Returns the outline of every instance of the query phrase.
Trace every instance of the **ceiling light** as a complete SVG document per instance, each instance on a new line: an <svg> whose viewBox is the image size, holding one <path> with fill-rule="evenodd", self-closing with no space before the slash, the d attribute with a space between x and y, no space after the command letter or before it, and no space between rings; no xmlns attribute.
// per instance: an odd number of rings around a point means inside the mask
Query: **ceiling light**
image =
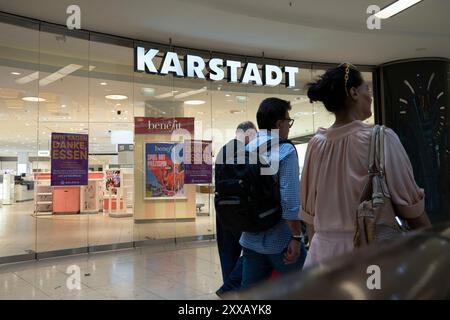
<svg viewBox="0 0 450 320"><path fill-rule="evenodd" d="M106 99L115 100L125 100L129 98L125 95L115 94L111 94L113 95L106 95L105 97Z"/></svg>
<svg viewBox="0 0 450 320"><path fill-rule="evenodd" d="M155 96L155 98L159 99L168 98L166 97L171 97L173 96L173 92L167 92L169 93L160 94L162 95Z"/></svg>
<svg viewBox="0 0 450 320"><path fill-rule="evenodd" d="M42 102L46 101L46 99L37 97L30 96L28 97L23 97L22 100L32 102Z"/></svg>
<svg viewBox="0 0 450 320"><path fill-rule="evenodd" d="M25 84L35 80L39 78L39 72L35 72L19 79L16 79L15 82L19 84Z"/></svg>
<svg viewBox="0 0 450 320"><path fill-rule="evenodd" d="M39 81L39 85L41 86L45 86L70 74L83 67L82 65L72 64L70 64L66 66L51 74L44 78Z"/></svg>
<svg viewBox="0 0 450 320"><path fill-rule="evenodd" d="M232 95L228 94L225 94L226 97L230 97Z"/></svg>
<svg viewBox="0 0 450 320"><path fill-rule="evenodd" d="M193 95L201 93L207 91L207 87L202 87L201 89L188 91L184 93L176 95L175 97L176 99L180 99Z"/></svg>
<svg viewBox="0 0 450 320"><path fill-rule="evenodd" d="M189 101L185 101L184 104L191 105L201 105L207 103L203 100L187 100Z"/></svg>
<svg viewBox="0 0 450 320"><path fill-rule="evenodd" d="M376 17L380 19L386 19L391 17L405 10L418 3L422 1L423 0L399 0L384 8L380 11L374 15Z"/></svg>
<svg viewBox="0 0 450 320"><path fill-rule="evenodd" d="M236 96L236 101L239 103L245 103L247 101L247 97L245 96Z"/></svg>
<svg viewBox="0 0 450 320"><path fill-rule="evenodd" d="M21 73L17 72L11 72L12 75L21 75Z"/></svg>
<svg viewBox="0 0 450 320"><path fill-rule="evenodd" d="M96 66L90 65L89 67L89 71L91 71L96 68Z"/></svg>
<svg viewBox="0 0 450 320"><path fill-rule="evenodd" d="M61 108L66 108L66 105L63 104L62 106L61 104Z"/></svg>
<svg viewBox="0 0 450 320"><path fill-rule="evenodd" d="M105 82L101 82L100 85L105 86L108 84Z"/></svg>
<svg viewBox="0 0 450 320"><path fill-rule="evenodd" d="M294 88L293 91L299 91L301 89L297 88Z"/></svg>
<svg viewBox="0 0 450 320"><path fill-rule="evenodd" d="M149 97L154 96L155 92L155 89L153 88L141 88L141 93L144 97L145 96Z"/></svg>

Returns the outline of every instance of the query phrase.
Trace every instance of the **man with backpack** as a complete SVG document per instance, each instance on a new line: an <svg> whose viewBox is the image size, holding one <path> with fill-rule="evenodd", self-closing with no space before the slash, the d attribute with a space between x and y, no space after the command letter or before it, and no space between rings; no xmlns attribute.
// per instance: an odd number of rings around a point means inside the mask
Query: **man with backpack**
<svg viewBox="0 0 450 320"><path fill-rule="evenodd" d="M242 258L241 256L242 248L239 242L242 232L233 228L229 228L226 224L222 223L220 213L216 212L217 243L221 265L223 279L224 283L216 292L219 297L227 292L240 289L242 280ZM234 160L234 155L245 153L245 146L256 136L256 127L250 120L239 124L236 131L236 137L225 145L218 154L215 166L215 172L216 186L218 183L218 179L220 179L223 166L231 156Z"/></svg>
<svg viewBox="0 0 450 320"><path fill-rule="evenodd" d="M257 119L259 130L256 138L247 145L245 156L245 164L225 165L220 179L216 181L216 194L215 203L217 212L221 213L224 222L230 226L243 231L240 242L243 248L243 263L242 288L246 289L263 280L270 278L273 270L280 274L301 270L306 257L306 253L301 232L301 225L299 217L300 204L299 179L299 165L296 150L292 143L287 139L293 120L289 118L290 102L276 98L267 98L261 103L257 112ZM251 160L256 158L259 161L255 164Z"/></svg>

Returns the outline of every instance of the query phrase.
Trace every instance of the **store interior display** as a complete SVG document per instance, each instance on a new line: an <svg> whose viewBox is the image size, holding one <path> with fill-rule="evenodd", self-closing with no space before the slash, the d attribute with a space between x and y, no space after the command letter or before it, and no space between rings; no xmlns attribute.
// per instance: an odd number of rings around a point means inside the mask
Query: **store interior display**
<svg viewBox="0 0 450 320"><path fill-rule="evenodd" d="M32 200L34 199L34 183L31 176L28 176L24 174L16 176L15 177L15 187L14 185L15 200L16 202L20 202Z"/></svg>
<svg viewBox="0 0 450 320"><path fill-rule="evenodd" d="M14 187L15 189L14 175L12 174L6 173L2 175L2 194L1 192L2 198L2 204L5 205L10 205L14 203L15 199L15 192Z"/></svg>
<svg viewBox="0 0 450 320"><path fill-rule="evenodd" d="M46 172L39 172L34 174L34 183L35 215L41 215L64 214L77 214L98 213L103 211L109 213L111 217L128 217L132 216L132 210L127 210L127 208L132 208L133 191L132 184L133 179L132 172L132 168L126 171L115 170L119 176L113 178L118 182L114 186L107 177L108 171L102 171L90 172L87 186L75 186L53 187L50 184L50 173ZM117 207L117 199L120 199L120 205ZM118 183L123 180L122 184Z"/></svg>
<svg viewBox="0 0 450 320"><path fill-rule="evenodd" d="M132 209L133 193L132 186L133 188L132 169L124 168L119 170L111 169L105 171L106 180L105 187L103 194L103 208L104 212L107 212L110 217L118 218L119 217L132 217L132 210L128 210L128 207Z"/></svg>

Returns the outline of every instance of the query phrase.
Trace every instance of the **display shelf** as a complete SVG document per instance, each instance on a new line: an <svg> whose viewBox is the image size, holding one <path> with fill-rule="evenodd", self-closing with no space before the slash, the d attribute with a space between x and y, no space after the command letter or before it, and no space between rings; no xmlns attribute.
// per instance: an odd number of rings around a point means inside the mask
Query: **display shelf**
<svg viewBox="0 0 450 320"><path fill-rule="evenodd" d="M35 215L49 215L53 213L53 191L48 178L45 174L35 174Z"/></svg>
<svg viewBox="0 0 450 320"><path fill-rule="evenodd" d="M53 212L51 211L38 211L40 212L35 212L35 215L38 216L42 216L53 215Z"/></svg>

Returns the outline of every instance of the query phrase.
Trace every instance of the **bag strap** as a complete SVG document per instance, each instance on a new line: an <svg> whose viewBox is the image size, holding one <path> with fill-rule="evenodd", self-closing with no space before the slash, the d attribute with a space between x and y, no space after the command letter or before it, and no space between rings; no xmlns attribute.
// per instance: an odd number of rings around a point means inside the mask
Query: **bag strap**
<svg viewBox="0 0 450 320"><path fill-rule="evenodd" d="M385 149L384 145L385 139L385 126L375 125L372 131L370 151L369 154L369 175L378 175L384 177L385 173Z"/></svg>
<svg viewBox="0 0 450 320"><path fill-rule="evenodd" d="M370 143L369 152L368 171L369 175L379 174L377 163L377 157L376 152L377 154L378 134L380 129L380 125L375 125L372 130Z"/></svg>

